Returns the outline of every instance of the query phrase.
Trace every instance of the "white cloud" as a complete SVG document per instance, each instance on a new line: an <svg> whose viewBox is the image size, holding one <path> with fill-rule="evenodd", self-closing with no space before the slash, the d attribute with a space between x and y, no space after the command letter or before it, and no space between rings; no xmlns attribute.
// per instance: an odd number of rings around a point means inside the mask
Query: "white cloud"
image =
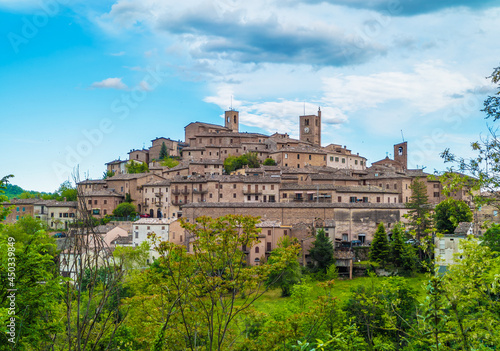
<svg viewBox="0 0 500 351"><path fill-rule="evenodd" d="M101 81L92 83L91 88L95 88L102 89L100 88L107 89L119 89L123 90L128 88L127 85L122 82L122 78L108 78Z"/></svg>
<svg viewBox="0 0 500 351"><path fill-rule="evenodd" d="M324 77L323 81L325 93L324 101L340 107L345 111L353 111L374 108L381 104L393 101L400 101L423 113L430 113L445 107L456 100L457 96L462 95L470 89L474 89L476 84L457 72L445 68L443 64L437 61L430 61L415 65L413 72L409 73L399 72L384 72L360 76L352 75L348 76Z"/></svg>
<svg viewBox="0 0 500 351"><path fill-rule="evenodd" d="M121 52L114 53L110 53L111 56L121 56L125 55L125 51L119 51Z"/></svg>

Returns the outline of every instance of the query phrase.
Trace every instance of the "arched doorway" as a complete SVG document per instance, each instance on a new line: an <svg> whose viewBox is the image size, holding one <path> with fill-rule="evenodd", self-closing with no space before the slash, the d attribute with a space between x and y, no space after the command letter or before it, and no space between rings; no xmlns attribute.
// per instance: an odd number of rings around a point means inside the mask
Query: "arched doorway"
<svg viewBox="0 0 500 351"><path fill-rule="evenodd" d="M154 216L154 210L152 209L150 209L150 217L153 218Z"/></svg>
<svg viewBox="0 0 500 351"><path fill-rule="evenodd" d="M157 211L157 218L161 218L160 219L162 218L162 214L159 208Z"/></svg>

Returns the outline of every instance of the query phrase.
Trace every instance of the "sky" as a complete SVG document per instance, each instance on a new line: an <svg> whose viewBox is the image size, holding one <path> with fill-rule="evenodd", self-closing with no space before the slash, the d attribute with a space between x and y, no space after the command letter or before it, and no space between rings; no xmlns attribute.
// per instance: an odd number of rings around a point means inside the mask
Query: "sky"
<svg viewBox="0 0 500 351"><path fill-rule="evenodd" d="M279 132L298 137L298 117L303 114L316 114L321 107L323 123L322 145L341 144L373 162L392 155L394 143L408 141L409 167L433 172L447 169L438 155L447 148L462 156L472 156L469 143L487 135L488 122L481 111L484 98L497 92L487 78L500 63L500 5L498 1L437 0L209 0L160 1L156 0L40 0L0 0L0 176L13 174L12 183L29 190L52 191L77 172L81 179L102 177L106 162L127 158L130 150L151 147L151 140L160 137L184 140L184 126L194 121L223 124L223 112L232 107L240 112L240 131L270 133Z"/></svg>

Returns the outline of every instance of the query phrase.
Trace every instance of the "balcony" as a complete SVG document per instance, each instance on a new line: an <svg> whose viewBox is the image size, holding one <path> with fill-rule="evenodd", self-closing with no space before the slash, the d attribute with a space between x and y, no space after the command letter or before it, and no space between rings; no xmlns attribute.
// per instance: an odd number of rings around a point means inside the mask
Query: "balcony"
<svg viewBox="0 0 500 351"><path fill-rule="evenodd" d="M184 195L188 195L190 192L190 190L188 189L184 189L180 192Z"/></svg>
<svg viewBox="0 0 500 351"><path fill-rule="evenodd" d="M181 192L180 189L179 189L175 188L177 189L172 189L171 191L173 195L180 195Z"/></svg>
<svg viewBox="0 0 500 351"><path fill-rule="evenodd" d="M261 195L262 193L262 191L261 190L257 190L253 189L255 190L244 189L243 192L244 195Z"/></svg>
<svg viewBox="0 0 500 351"><path fill-rule="evenodd" d="M163 203L162 202L159 202L155 203L155 206L158 207L162 207L163 205Z"/></svg>
<svg viewBox="0 0 500 351"><path fill-rule="evenodd" d="M159 197L161 197L165 194L163 192L159 192L154 194L156 195L154 196Z"/></svg>
<svg viewBox="0 0 500 351"><path fill-rule="evenodd" d="M177 206L182 206L184 204L183 200L174 200L176 199L172 200L172 205Z"/></svg>
<svg viewBox="0 0 500 351"><path fill-rule="evenodd" d="M293 200L293 202L305 202L303 197L294 197Z"/></svg>

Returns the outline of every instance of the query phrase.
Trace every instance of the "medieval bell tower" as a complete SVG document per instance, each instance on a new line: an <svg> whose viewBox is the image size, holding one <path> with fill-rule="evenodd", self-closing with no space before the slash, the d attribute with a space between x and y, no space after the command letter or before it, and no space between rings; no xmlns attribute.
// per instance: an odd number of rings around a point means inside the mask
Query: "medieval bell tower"
<svg viewBox="0 0 500 351"><path fill-rule="evenodd" d="M400 163L404 171L408 170L407 169L407 142L402 142L402 143L394 145L394 160Z"/></svg>
<svg viewBox="0 0 500 351"><path fill-rule="evenodd" d="M225 127L230 129L231 131L235 132L239 132L239 112L231 109L232 110L226 111L225 112Z"/></svg>
<svg viewBox="0 0 500 351"><path fill-rule="evenodd" d="M319 107L317 116L315 115L304 115L299 117L300 130L299 136L300 134L300 140L305 142L309 142L316 146L321 146L321 111Z"/></svg>

